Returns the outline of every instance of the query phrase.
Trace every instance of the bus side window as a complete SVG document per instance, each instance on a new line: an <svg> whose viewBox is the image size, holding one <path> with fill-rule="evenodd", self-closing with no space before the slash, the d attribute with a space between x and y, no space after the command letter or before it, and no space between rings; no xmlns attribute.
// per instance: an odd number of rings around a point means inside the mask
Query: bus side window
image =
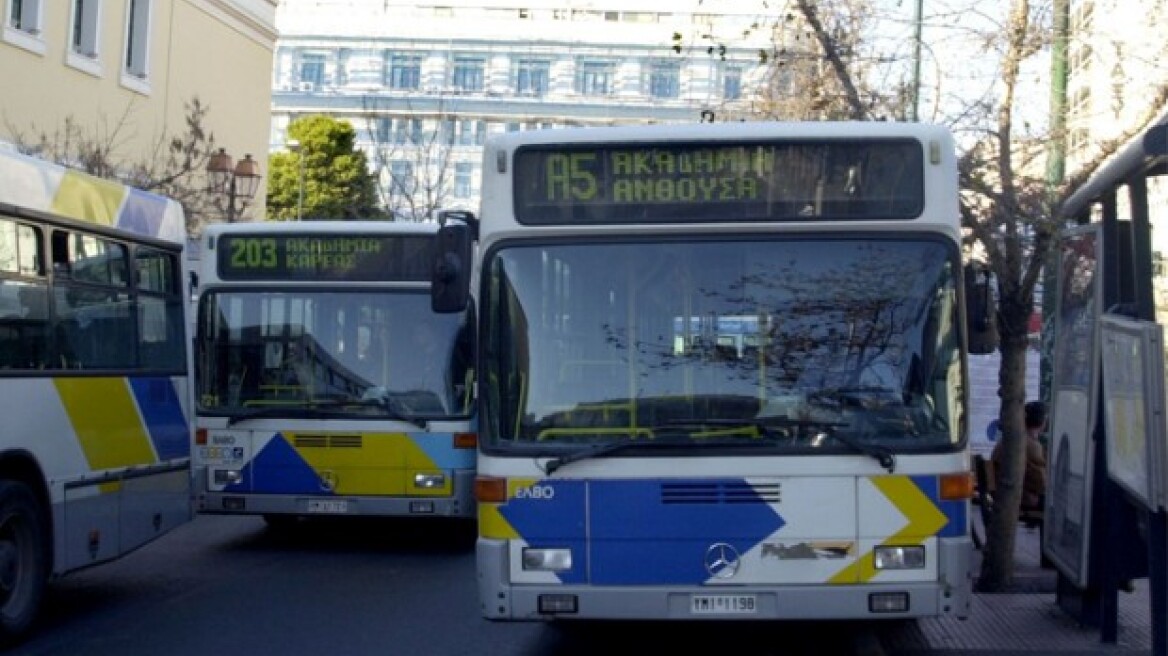
<svg viewBox="0 0 1168 656"><path fill-rule="evenodd" d="M56 230L52 232L51 243L51 250L52 268L54 276L67 278L72 276L72 268L70 262L69 251L68 247L69 233L64 231Z"/></svg>

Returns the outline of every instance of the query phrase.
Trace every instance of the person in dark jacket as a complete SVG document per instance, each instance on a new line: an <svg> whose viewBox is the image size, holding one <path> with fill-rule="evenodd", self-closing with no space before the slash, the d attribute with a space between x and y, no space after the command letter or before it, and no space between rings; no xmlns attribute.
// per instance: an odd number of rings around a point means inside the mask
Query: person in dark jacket
<svg viewBox="0 0 1168 656"><path fill-rule="evenodd" d="M1045 448L1041 441L1041 437L1046 428L1047 420L1045 404L1041 401L1030 401L1024 406L1026 438L1026 454L1021 509L1026 510L1043 510L1047 480L1046 475L1047 466ZM994 471L1001 474L1004 455L1003 442L999 440L995 445L991 456L994 466Z"/></svg>

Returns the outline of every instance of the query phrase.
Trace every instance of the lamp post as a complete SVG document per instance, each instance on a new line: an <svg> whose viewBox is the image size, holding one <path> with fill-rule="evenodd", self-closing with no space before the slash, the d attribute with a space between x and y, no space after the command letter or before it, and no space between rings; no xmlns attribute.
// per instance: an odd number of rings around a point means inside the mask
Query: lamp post
<svg viewBox="0 0 1168 656"><path fill-rule="evenodd" d="M297 221L302 220L305 182L305 156L302 152L302 146L300 141L295 139L287 141L287 146L289 151L297 154L298 164L298 193L297 216Z"/></svg>
<svg viewBox="0 0 1168 656"><path fill-rule="evenodd" d="M207 167L209 182L209 189L212 193L226 197L226 214L228 223L235 223L236 216L241 214L253 198L258 188L261 177L259 163L249 154L235 164L224 148L220 149L210 157Z"/></svg>

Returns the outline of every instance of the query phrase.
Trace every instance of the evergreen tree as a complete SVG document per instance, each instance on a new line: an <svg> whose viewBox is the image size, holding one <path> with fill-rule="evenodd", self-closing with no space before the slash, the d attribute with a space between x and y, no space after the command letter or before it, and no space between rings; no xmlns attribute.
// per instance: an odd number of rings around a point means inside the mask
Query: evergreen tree
<svg viewBox="0 0 1168 656"><path fill-rule="evenodd" d="M337 220L386 219L387 215L379 205L374 175L370 172L365 153L356 148L356 131L349 123L324 115L311 115L292 121L287 129L288 138L299 143L298 150L270 154L267 206L269 220Z"/></svg>

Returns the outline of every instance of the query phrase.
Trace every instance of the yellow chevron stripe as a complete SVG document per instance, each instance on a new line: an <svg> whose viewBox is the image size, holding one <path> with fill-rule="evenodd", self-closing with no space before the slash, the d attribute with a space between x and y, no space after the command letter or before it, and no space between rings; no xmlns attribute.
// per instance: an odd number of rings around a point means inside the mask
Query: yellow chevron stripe
<svg viewBox="0 0 1168 656"><path fill-rule="evenodd" d="M499 510L502 504L492 503L478 503L478 524L480 536L491 539L510 540L519 538L519 534L502 515Z"/></svg>
<svg viewBox="0 0 1168 656"><path fill-rule="evenodd" d="M126 380L122 378L56 378L54 384L91 470L95 471L156 462L156 457ZM101 488L109 492L116 485L106 485Z"/></svg>
<svg viewBox="0 0 1168 656"><path fill-rule="evenodd" d="M480 536L486 538L511 540L520 538L518 531L501 515L500 508L506 504L492 503L480 503L478 510L478 523ZM507 499L515 498L516 490L534 485L540 479L532 478L514 478L507 481Z"/></svg>
<svg viewBox="0 0 1168 656"><path fill-rule="evenodd" d="M114 225L119 211L127 192L126 188L115 182L80 174L75 171L67 170L62 178L51 206L54 212L80 220L106 225Z"/></svg>
<svg viewBox="0 0 1168 656"><path fill-rule="evenodd" d="M934 535L947 523L948 519L924 493L914 484L909 476L877 476L869 479L902 514L908 521L901 529L884 540L881 545L918 545ZM877 573L874 564L873 552L869 551L829 579L828 583L839 584L870 581Z"/></svg>

